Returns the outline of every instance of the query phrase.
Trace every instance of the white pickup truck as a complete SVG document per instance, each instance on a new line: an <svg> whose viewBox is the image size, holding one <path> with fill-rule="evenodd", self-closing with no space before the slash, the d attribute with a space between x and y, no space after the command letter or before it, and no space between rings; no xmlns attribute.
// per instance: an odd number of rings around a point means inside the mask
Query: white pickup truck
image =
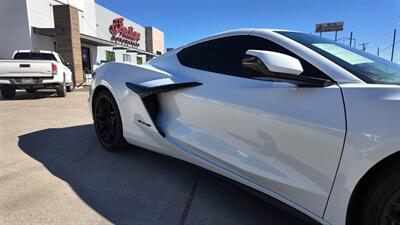
<svg viewBox="0 0 400 225"><path fill-rule="evenodd" d="M74 84L72 78L72 73L68 66L69 64L65 62L59 54L55 52L49 51L23 50L18 50L13 54L13 58L9 60L0 60L0 91L3 98L8 99L14 98L16 93L16 89L24 89L29 93L33 93L39 89L55 89L58 95L56 96L65 97L67 92L74 91Z"/></svg>

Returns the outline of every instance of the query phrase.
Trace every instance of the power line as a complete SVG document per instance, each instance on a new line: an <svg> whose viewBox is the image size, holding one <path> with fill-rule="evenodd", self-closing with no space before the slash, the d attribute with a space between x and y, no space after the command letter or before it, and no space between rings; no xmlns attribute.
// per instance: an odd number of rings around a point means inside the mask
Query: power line
<svg viewBox="0 0 400 225"><path fill-rule="evenodd" d="M391 49L391 48L393 44L391 44L386 47L380 49L380 53L381 52L385 50ZM399 40L395 42L395 44L396 46L399 42L400 44L400 40Z"/></svg>

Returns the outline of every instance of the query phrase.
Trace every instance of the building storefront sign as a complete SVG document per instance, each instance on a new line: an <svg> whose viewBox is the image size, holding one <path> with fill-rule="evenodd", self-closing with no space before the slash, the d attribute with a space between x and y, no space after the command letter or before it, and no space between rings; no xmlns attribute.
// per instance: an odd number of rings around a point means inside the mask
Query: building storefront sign
<svg viewBox="0 0 400 225"><path fill-rule="evenodd" d="M125 27L124 24L124 18L117 18L113 20L113 24L111 25L110 26L109 30L112 35L111 40L127 46L140 47L140 42L139 44L141 34L138 32L134 31L133 27L129 26L130 27Z"/></svg>

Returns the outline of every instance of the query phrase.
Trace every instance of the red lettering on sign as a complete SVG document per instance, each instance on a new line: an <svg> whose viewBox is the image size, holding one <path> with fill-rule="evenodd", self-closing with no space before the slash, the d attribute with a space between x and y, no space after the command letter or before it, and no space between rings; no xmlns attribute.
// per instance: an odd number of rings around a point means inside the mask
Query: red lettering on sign
<svg viewBox="0 0 400 225"><path fill-rule="evenodd" d="M141 34L138 32L134 31L134 28L130 26L125 28L124 23L124 18L117 18L113 20L113 24L109 26L109 30L112 35L111 40L113 41L120 42L124 44L135 46L139 46L140 44L139 43Z"/></svg>

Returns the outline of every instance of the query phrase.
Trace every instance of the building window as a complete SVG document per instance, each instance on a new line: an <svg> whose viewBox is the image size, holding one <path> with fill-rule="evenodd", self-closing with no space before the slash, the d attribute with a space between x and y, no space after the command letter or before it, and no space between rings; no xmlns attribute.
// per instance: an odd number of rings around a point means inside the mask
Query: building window
<svg viewBox="0 0 400 225"><path fill-rule="evenodd" d="M115 52L111 51L106 51L106 61L115 61Z"/></svg>
<svg viewBox="0 0 400 225"><path fill-rule="evenodd" d="M143 64L143 58L141 57L137 57L137 63L138 65Z"/></svg>
<svg viewBox="0 0 400 225"><path fill-rule="evenodd" d="M127 54L123 54L123 62L131 62L131 55Z"/></svg>

